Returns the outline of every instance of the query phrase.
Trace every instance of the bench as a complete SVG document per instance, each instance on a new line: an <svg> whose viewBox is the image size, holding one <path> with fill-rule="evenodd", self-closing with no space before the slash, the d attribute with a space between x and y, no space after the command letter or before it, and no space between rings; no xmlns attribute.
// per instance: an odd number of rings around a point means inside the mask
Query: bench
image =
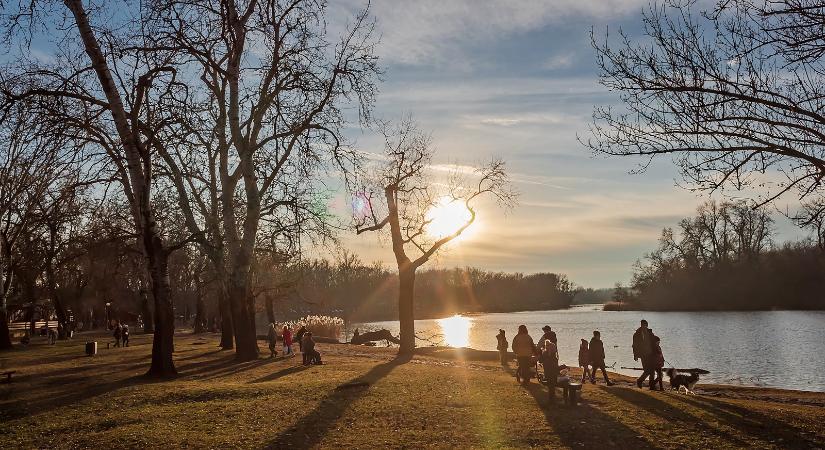
<svg viewBox="0 0 825 450"><path fill-rule="evenodd" d="M17 372L15 371L3 371L5 372L0 372L0 376L5 376L5 380L1 382L6 384L11 383L12 375L13 374Z"/></svg>

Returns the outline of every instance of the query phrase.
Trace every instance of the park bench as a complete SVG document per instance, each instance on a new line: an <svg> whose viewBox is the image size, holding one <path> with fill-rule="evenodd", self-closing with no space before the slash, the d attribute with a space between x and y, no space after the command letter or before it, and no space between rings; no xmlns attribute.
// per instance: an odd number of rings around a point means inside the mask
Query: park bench
<svg viewBox="0 0 825 450"><path fill-rule="evenodd" d="M12 375L17 372L15 371L2 371L4 372L0 372L0 377L5 377L5 380L1 382L3 383L11 383Z"/></svg>

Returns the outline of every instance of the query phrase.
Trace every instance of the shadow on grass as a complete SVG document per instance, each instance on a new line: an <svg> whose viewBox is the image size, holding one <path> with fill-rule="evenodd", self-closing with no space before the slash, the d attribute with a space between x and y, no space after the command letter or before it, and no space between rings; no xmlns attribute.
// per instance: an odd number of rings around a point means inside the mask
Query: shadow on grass
<svg viewBox="0 0 825 450"><path fill-rule="evenodd" d="M48 395L33 399L28 396L11 402L5 403L0 411L0 423L18 419L26 416L44 414L65 406L74 405L80 402L124 388L141 384L148 384L156 382L143 375L138 375L114 381L81 386L66 393L55 395Z"/></svg>
<svg viewBox="0 0 825 450"><path fill-rule="evenodd" d="M342 416L350 404L362 397L369 391L369 387L385 377L398 366L410 361L411 356L399 356L394 359L374 367L364 374L339 386L329 395L324 398L314 410L308 412L293 426L281 433L272 441L267 444L266 448L310 448L316 446L326 434Z"/></svg>
<svg viewBox="0 0 825 450"><path fill-rule="evenodd" d="M644 411L657 416L665 422L680 426L684 426L692 428L700 427L702 433L712 434L717 438L731 446L743 448L751 445L727 431L719 429L708 423L701 418L693 415L677 406L666 402L656 397L663 394L651 394L630 388L612 389L602 388L605 392L629 403Z"/></svg>
<svg viewBox="0 0 825 450"><path fill-rule="evenodd" d="M817 441L816 438L808 438L802 434L803 430L797 428L790 424L774 419L756 411L730 403L705 397L690 397L681 395L673 397L677 400L691 406L701 409L710 414L715 418L733 428L737 429L744 434L756 437L767 442L781 441L781 446L788 448L820 448L823 444L822 440Z"/></svg>
<svg viewBox="0 0 825 450"><path fill-rule="evenodd" d="M251 381L248 383L260 383L264 382L273 381L282 377L297 373L310 368L311 366L298 365L296 366L292 366L285 368L273 373L257 379Z"/></svg>
<svg viewBox="0 0 825 450"><path fill-rule="evenodd" d="M555 432L564 445L569 447L600 448L606 447L643 449L656 448L655 444L648 441L635 431L613 417L588 404L585 391L580 392L581 397L579 405L575 406L565 405L561 394L561 389L557 389L557 394L554 401L550 400L548 389L544 385L531 382L521 385L541 409L547 423ZM515 378L515 369L508 365L502 368Z"/></svg>

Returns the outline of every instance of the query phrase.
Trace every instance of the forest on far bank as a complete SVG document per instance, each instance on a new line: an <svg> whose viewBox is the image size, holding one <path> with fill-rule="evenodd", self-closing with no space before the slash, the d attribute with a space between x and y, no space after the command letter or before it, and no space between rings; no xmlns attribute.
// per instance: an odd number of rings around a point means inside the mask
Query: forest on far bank
<svg viewBox="0 0 825 450"><path fill-rule="evenodd" d="M825 235L820 224L812 223L817 239L776 245L772 239L775 233L772 215L763 208L755 208L745 202L718 202L710 201L698 207L695 216L682 219L676 227L663 229L658 248L636 262L630 287L616 286L613 301L605 309L678 310L722 310L825 309Z"/></svg>

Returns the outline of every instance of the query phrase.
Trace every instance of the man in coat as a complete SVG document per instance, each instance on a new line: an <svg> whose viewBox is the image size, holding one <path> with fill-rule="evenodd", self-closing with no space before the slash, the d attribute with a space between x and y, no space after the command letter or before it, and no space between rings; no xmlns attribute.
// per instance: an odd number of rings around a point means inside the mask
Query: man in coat
<svg viewBox="0 0 825 450"><path fill-rule="evenodd" d="M595 330L589 344L589 354L591 361L591 369L590 377L591 383L595 383L595 378L596 370L600 368L602 372L605 382L608 386L612 386L614 383L610 381L606 372L605 361L605 353L603 343L600 338L600 332Z"/></svg>
<svg viewBox="0 0 825 450"><path fill-rule="evenodd" d="M648 322L642 318L639 327L634 334L632 347L635 361L641 360L643 371L642 375L637 380L637 387L641 388L644 382L644 379L649 377L649 386L652 391L653 387L654 376L654 365L653 356L654 344L652 336L648 329Z"/></svg>

